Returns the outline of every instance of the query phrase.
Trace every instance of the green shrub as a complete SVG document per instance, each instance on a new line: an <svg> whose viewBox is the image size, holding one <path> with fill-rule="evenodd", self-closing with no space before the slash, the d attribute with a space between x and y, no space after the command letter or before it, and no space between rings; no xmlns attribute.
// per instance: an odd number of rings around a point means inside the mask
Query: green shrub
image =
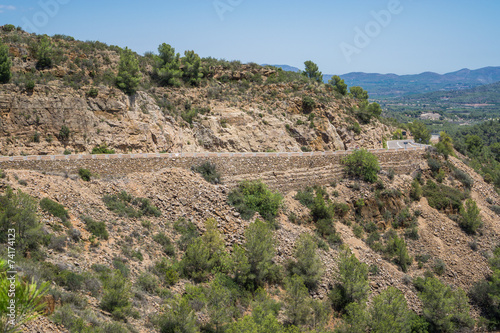
<svg viewBox="0 0 500 333"><path fill-rule="evenodd" d="M60 130L58 136L59 140L63 141L67 141L69 139L70 133L70 129L65 125L63 125Z"/></svg>
<svg viewBox="0 0 500 333"><path fill-rule="evenodd" d="M459 220L459 224L461 228L465 231L470 234L475 234L478 228L480 228L483 224L480 214L480 210L477 206L476 202L471 199L467 199L464 207L461 211L461 217Z"/></svg>
<svg viewBox="0 0 500 333"><path fill-rule="evenodd" d="M120 216L126 216L132 218L137 218L143 216L153 216L157 217L161 216L161 211L157 207L153 205L149 199L143 198L135 198L130 195L125 191L121 191L120 193L113 195L105 195L102 200L106 205L108 209L114 212Z"/></svg>
<svg viewBox="0 0 500 333"><path fill-rule="evenodd" d="M316 103L314 99L312 97L308 96L303 96L302 101L302 105L304 113L308 113L312 112L316 105Z"/></svg>
<svg viewBox="0 0 500 333"><path fill-rule="evenodd" d="M10 32L14 30L15 30L15 26L11 24L7 24L3 26L2 29L2 30L6 32Z"/></svg>
<svg viewBox="0 0 500 333"><path fill-rule="evenodd" d="M138 287L142 290L151 294L154 294L157 290L158 283L158 279L153 275L147 272L142 272L138 277L136 283Z"/></svg>
<svg viewBox="0 0 500 333"><path fill-rule="evenodd" d="M173 243L169 237L164 234L166 233L159 233L153 236L153 240L160 244L163 248L164 253L168 255L169 256L175 256L175 247Z"/></svg>
<svg viewBox="0 0 500 333"><path fill-rule="evenodd" d="M474 322L470 315L470 307L468 303L468 297L461 288L454 290L440 282L437 278L427 276L421 285L421 290L419 297L423 304L422 310L423 316L431 325L431 331L438 332L454 332L459 329L473 328Z"/></svg>
<svg viewBox="0 0 500 333"><path fill-rule="evenodd" d="M363 236L363 227L357 224L356 223L353 227L353 231L354 235L358 238L362 238Z"/></svg>
<svg viewBox="0 0 500 333"><path fill-rule="evenodd" d="M436 259L434 263L432 268L433 268L434 273L435 273L440 276L443 275L446 269L446 264L440 259Z"/></svg>
<svg viewBox="0 0 500 333"><path fill-rule="evenodd" d="M423 194L427 199L430 206L436 209L441 210L450 209L454 212L459 212L462 207L462 200L465 199L465 195L457 189L446 186L441 184L437 184L429 180L426 185L423 189Z"/></svg>
<svg viewBox="0 0 500 333"><path fill-rule="evenodd" d="M374 183L377 179L377 173L379 172L380 168L378 161L376 156L364 149L353 152L342 160L342 162L345 166L345 170L348 175L361 178L366 181Z"/></svg>
<svg viewBox="0 0 500 333"><path fill-rule="evenodd" d="M32 92L34 90L35 86L35 82L31 80L27 81L25 85L25 89L29 92Z"/></svg>
<svg viewBox="0 0 500 333"><path fill-rule="evenodd" d="M196 172L202 175L203 178L208 182L214 184L220 184L221 182L221 176L217 169L216 165L207 161L202 164L198 166L192 166L192 171Z"/></svg>
<svg viewBox="0 0 500 333"><path fill-rule="evenodd" d="M182 235L178 241L178 245L181 250L185 251L188 245L192 243L199 236L199 232L197 226L192 222L183 218L179 218L174 224L174 229Z"/></svg>
<svg viewBox="0 0 500 333"><path fill-rule="evenodd" d="M43 297L47 292L49 286L49 282L38 284L33 281L25 281L17 277L12 283L8 278L7 272L9 269L6 261L0 258L0 330L3 332L16 332L21 331L22 325L29 322L40 316L46 306L46 302ZM14 326L7 322L12 319L9 314L15 315ZM14 310L9 310L12 300L15 305ZM13 288L15 290L14 297L10 297Z"/></svg>
<svg viewBox="0 0 500 333"><path fill-rule="evenodd" d="M294 199L298 200L300 203L309 208L311 208L314 202L315 195L314 193L314 189L311 187L305 187L307 188L303 191L297 191L297 193L294 197Z"/></svg>
<svg viewBox="0 0 500 333"><path fill-rule="evenodd" d="M228 202L235 207L244 219L249 219L253 216L255 212L259 212L262 217L269 222L273 222L282 204L283 197L278 192L274 192L268 189L266 185L260 181L244 181L239 184L238 188L234 189L228 196Z"/></svg>
<svg viewBox="0 0 500 333"><path fill-rule="evenodd" d="M366 299L370 289L368 277L368 265L361 263L347 248L339 253L338 262L338 270L337 279L339 281L329 295L329 297L335 309L339 311L344 310L347 305L353 302L360 302Z"/></svg>
<svg viewBox="0 0 500 333"><path fill-rule="evenodd" d="M91 154L115 154L115 150L113 149L108 148L108 147L107 143L102 143L102 144L97 146L93 148Z"/></svg>
<svg viewBox="0 0 500 333"><path fill-rule="evenodd" d="M421 199L423 192L419 182L417 179L414 179L411 184L410 194L410 198L416 201L418 201Z"/></svg>
<svg viewBox="0 0 500 333"><path fill-rule="evenodd" d="M323 272L323 265L321 260L316 252L317 245L311 235L304 233L297 240L295 247L294 255L295 261L289 261L288 270L291 276L295 275L295 274L303 278L305 286L310 290L312 290L316 288Z"/></svg>
<svg viewBox="0 0 500 333"><path fill-rule="evenodd" d="M82 217L83 222L86 224L86 229L93 235L99 238L106 240L108 240L109 236L109 234L107 230L105 222L97 222L92 219L93 218L87 217Z"/></svg>
<svg viewBox="0 0 500 333"><path fill-rule="evenodd" d="M83 181L90 181L92 175L90 171L90 170L82 168L81 167L78 171L78 173L80 177Z"/></svg>
<svg viewBox="0 0 500 333"><path fill-rule="evenodd" d="M454 169L454 174L455 178L461 182L466 189L472 189L474 182L474 180L465 172L457 168L458 169Z"/></svg>
<svg viewBox="0 0 500 333"><path fill-rule="evenodd" d="M115 319L124 320L131 314L131 309L132 305L130 301L131 293L130 291L131 287L129 283L119 270L116 270L109 275L104 275L102 280L103 284L103 295L100 304L101 309L111 313Z"/></svg>
<svg viewBox="0 0 500 333"><path fill-rule="evenodd" d="M121 51L118 72L116 79L116 84L118 88L128 95L133 95L136 91L141 79L138 59L132 51L126 47L126 48Z"/></svg>
<svg viewBox="0 0 500 333"><path fill-rule="evenodd" d="M45 211L51 214L56 217L60 218L63 223L63 224L67 224L69 216L69 215L68 211L64 208L64 206L48 198L43 198L40 202L40 207Z"/></svg>
<svg viewBox="0 0 500 333"><path fill-rule="evenodd" d="M87 96L93 98L97 97L99 92L97 88L93 87L92 89L91 87L87 93Z"/></svg>
<svg viewBox="0 0 500 333"><path fill-rule="evenodd" d="M385 253L392 258L395 262L401 269L403 272L407 272L409 264L410 266L414 258L410 257L408 253L405 241L402 239L394 232L389 235L387 241L385 249Z"/></svg>

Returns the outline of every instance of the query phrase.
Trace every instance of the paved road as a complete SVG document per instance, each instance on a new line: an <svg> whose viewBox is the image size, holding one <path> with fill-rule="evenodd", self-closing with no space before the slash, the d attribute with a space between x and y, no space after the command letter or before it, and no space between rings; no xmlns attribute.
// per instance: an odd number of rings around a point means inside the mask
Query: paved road
<svg viewBox="0 0 500 333"><path fill-rule="evenodd" d="M409 140L397 140L387 141L387 145L388 149L403 149L407 148L407 149L411 148L420 147L425 147L426 145L415 143L413 139Z"/></svg>
<svg viewBox="0 0 500 333"><path fill-rule="evenodd" d="M166 158L199 157L252 157L305 156L307 157L312 156L343 155L350 154L353 150L342 151L337 151L296 152L279 152L259 153L251 152L237 153L233 152L219 153L205 152L191 153L147 153L125 154L113 154L107 155L103 154L61 155L41 155L19 156L0 156L0 162L19 161L61 160L116 159L141 158L158 158L162 157ZM405 149L405 145L404 142L408 142L406 149L424 149L428 146L417 144L409 140L399 140L397 141L387 141L388 149L367 149L371 152L387 152Z"/></svg>

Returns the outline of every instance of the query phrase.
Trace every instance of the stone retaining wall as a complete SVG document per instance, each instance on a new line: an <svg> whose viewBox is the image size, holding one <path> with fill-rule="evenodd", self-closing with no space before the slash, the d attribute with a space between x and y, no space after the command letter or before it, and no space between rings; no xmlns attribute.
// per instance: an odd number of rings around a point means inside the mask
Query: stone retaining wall
<svg viewBox="0 0 500 333"><path fill-rule="evenodd" d="M224 183L231 187L236 185L238 181L245 179L261 179L273 188L285 191L300 188L304 186L329 182L342 176L342 170L341 159L353 151L338 151L334 152L288 153L204 153L162 154L124 154L102 155L75 155L0 157L0 169L17 169L32 170L54 174L77 174L80 168L88 169L102 178L117 177L122 177L134 172L154 172L162 169L175 167L189 169L194 165L199 165L206 161L216 164L219 171L222 175ZM382 169L392 168L398 173L406 173L414 171L421 162L426 149L422 148L387 150L383 149L371 150L378 158Z"/></svg>

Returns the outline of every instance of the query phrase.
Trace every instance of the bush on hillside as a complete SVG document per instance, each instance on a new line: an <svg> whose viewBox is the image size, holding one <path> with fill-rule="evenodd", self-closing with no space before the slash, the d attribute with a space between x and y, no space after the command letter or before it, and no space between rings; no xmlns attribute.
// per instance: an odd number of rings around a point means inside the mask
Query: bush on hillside
<svg viewBox="0 0 500 333"><path fill-rule="evenodd" d="M369 152L365 149L361 149L354 152L349 155L342 160L342 162L345 166L345 170L348 175L361 178L366 181L373 183L378 179L377 174L380 170L380 168L377 157L373 154Z"/></svg>
<svg viewBox="0 0 500 333"><path fill-rule="evenodd" d="M244 219L250 219L257 211L267 222L273 222L282 204L283 199L280 193L269 190L265 184L260 181L242 181L236 189L229 193L228 198L229 203L234 206Z"/></svg>

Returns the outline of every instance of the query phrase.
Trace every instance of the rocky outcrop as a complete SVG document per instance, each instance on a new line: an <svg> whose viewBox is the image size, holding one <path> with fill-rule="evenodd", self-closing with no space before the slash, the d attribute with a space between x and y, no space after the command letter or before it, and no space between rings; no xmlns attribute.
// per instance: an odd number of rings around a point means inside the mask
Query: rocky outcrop
<svg viewBox="0 0 500 333"><path fill-rule="evenodd" d="M88 153L97 145L106 144L120 153L165 152L201 152L206 151L225 152L249 152L282 151L295 152L303 150L330 151L360 147L382 148L382 137L390 132L387 127L376 122L372 125L364 126L360 136L348 130L344 110L346 101L333 100L325 104L318 105L312 117L301 112L301 98L294 95L286 97L289 86L282 84L269 87L255 86L255 96L248 103L245 96L218 98L207 97L218 87L228 96L232 96L234 89L225 86L175 89L153 88L149 91L140 91L131 98L114 87L98 86L96 96L87 94L91 87L85 87L79 90L62 87L61 81L53 81L46 85L36 85L32 92L12 84L3 85L0 94L0 155L35 155L62 154L66 149L75 153ZM191 122L187 123L182 116L191 112L195 114ZM267 93L277 96L274 101L267 102ZM62 128L67 128L70 132L64 136Z"/></svg>

